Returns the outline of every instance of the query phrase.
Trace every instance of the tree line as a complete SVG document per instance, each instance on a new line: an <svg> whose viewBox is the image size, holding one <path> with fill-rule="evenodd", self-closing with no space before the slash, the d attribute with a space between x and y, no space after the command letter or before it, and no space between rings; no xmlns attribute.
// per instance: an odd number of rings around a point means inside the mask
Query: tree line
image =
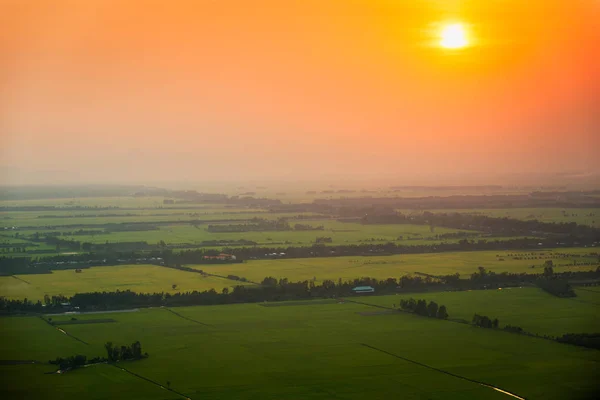
<svg viewBox="0 0 600 400"><path fill-rule="evenodd" d="M550 234L567 235L575 237L588 238L596 241L600 240L600 229L571 222L564 223L542 222L535 220L522 220L504 217L500 218L464 213L435 213L427 212L417 215L407 215L397 212L393 212L389 214L377 213L364 215L361 219L361 223L366 224L414 224L435 226L456 229L472 230L505 236Z"/></svg>
<svg viewBox="0 0 600 400"><path fill-rule="evenodd" d="M484 284L477 279L461 279L458 274L434 277L430 276L403 276L399 278L388 278L383 280L369 277L365 277L344 281L340 279L336 282L332 280L325 280L318 284L314 279L291 283L287 278L278 279L271 277L264 278L259 286L236 286L230 292L229 288L219 293L213 289L201 292L196 291L172 293L167 292L139 293L128 291L78 293L70 297L56 296L46 299L44 303L40 301L0 299L0 311L7 313L60 311L65 303L69 303L71 307L80 307L80 309L99 310L146 307L198 305L211 305L237 303L245 303L350 296L354 295L352 289L357 286L371 286L379 293L384 294L447 290L472 290L501 287L520 286L527 284L534 284L539 278L540 274L513 274L509 273L493 274L484 270L486 279ZM584 272L567 272L554 275L583 280L600 278L600 270Z"/></svg>
<svg viewBox="0 0 600 400"><path fill-rule="evenodd" d="M499 327L499 320L496 318L492 319L487 316L483 316L475 313L472 319L472 324L479 327L491 329L495 329Z"/></svg>
<svg viewBox="0 0 600 400"><path fill-rule="evenodd" d="M416 300L412 298L408 299L409 300L403 299L400 302L400 307L402 310L417 314L423 316L432 318L445 319L449 316L445 305L438 306L437 302L431 301L427 305L427 301L423 299Z"/></svg>
<svg viewBox="0 0 600 400"><path fill-rule="evenodd" d="M240 261L252 259L287 258L335 257L346 256L368 256L402 254L422 254L465 251L493 250L498 251L519 251L543 248L580 246L585 243L571 238L561 238L559 243L555 238L538 239L534 238L518 238L506 240L480 240L476 241L464 239L456 243L447 243L408 245L392 243L366 243L334 246L321 243L298 247L262 247L254 246L225 248L221 250L202 248L177 252L159 245L150 245L145 242L100 244L92 246L90 253L82 254L51 256L34 259L30 257L0 257L0 275L39 273L47 273L54 269L68 269L64 264L61 268L58 263L72 263L72 268L79 268L88 266L115 265L130 263L141 259L162 258L171 265L182 264L198 264L203 262L205 256L217 255L222 252L234 255Z"/></svg>
<svg viewBox="0 0 600 400"><path fill-rule="evenodd" d="M58 366L60 371L66 372L66 371L82 367L86 365L94 364L104 362L110 362L108 363L122 361L138 360L149 357L148 353L143 353L141 343L137 341L128 346L116 346L111 342L107 342L104 346L108 357L95 357L88 360L87 356L78 354L73 356L65 357L58 357L53 360L49 360L49 364Z"/></svg>

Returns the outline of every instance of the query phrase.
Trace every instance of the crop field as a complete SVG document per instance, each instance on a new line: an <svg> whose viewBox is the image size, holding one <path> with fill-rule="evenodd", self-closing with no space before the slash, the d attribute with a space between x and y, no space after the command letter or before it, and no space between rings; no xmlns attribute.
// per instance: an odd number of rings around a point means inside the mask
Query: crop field
<svg viewBox="0 0 600 400"><path fill-rule="evenodd" d="M312 245L319 236L331 237L334 245L348 244L366 242L406 242L406 244L433 243L438 243L434 236L438 234L462 232L469 232L459 230L438 228L431 234L429 227L420 225L371 225L347 224L329 220L316 219L298 222L315 226L323 226L325 230L305 231L279 231L214 233L207 230L209 224L199 224L195 226L188 224L178 224L159 226L157 230L126 232L116 232L103 234L70 236L61 236L62 238L97 243L129 241L146 241L151 244L163 240L168 244L185 243L197 244L204 241L217 240L248 240L267 245L271 243L294 245Z"/></svg>
<svg viewBox="0 0 600 400"><path fill-rule="evenodd" d="M35 211L19 211L3 212L4 218L1 225L12 230L12 227L30 230L38 229L43 230L74 226L92 227L97 225L110 224L140 222L156 223L163 222L186 222L198 220L236 220L243 221L257 217L268 219L291 218L298 215L317 216L313 213L270 213L263 210L239 210L217 209L198 210L193 209L163 210L158 209L149 211L145 210L139 211L107 210L97 211L81 210L41 212Z"/></svg>
<svg viewBox="0 0 600 400"><path fill-rule="evenodd" d="M37 317L14 317L1 319L0 346L3 359L47 361L56 357L83 353L89 357L103 355L105 341L124 344L139 340L150 355L148 359L111 365L96 365L62 374L43 374L54 370L49 364L1 365L2 381L0 388L3 398L76 399L80 398L147 399L257 399L363 399L367 393L371 398L401 397L407 399L482 399L510 399L507 395L475 382L483 382L529 399L591 399L596 383L594 378L599 357L598 352L530 337L400 313L374 316L360 315L376 308L347 302L342 304L297 305L293 307L262 307L257 304L176 308L177 312L188 319L181 318L165 309L145 309L138 312L77 315L78 320L109 318L117 321L111 323L77 324L61 326L70 334L84 341L87 345L63 334ZM551 315L560 305L553 304L538 311ZM57 321L72 319L72 315L52 318ZM166 390L167 383L182 396ZM124 368L140 376L133 376L120 368Z"/></svg>
<svg viewBox="0 0 600 400"><path fill-rule="evenodd" d="M520 288L516 287L499 290L486 290L450 292L401 294L397 295L362 297L360 301L371 304L387 307L398 306L401 299L416 298L434 302L447 306L450 319L461 319L470 322L475 313L499 319L501 327L507 325L520 326L526 331L536 334L558 336L568 333L595 332L600 332L600 291L596 292L583 288L576 289L577 297L573 298L560 298L550 295L539 288L527 287Z"/></svg>
<svg viewBox="0 0 600 400"><path fill-rule="evenodd" d="M65 270L55 271L50 274L36 274L0 277L0 293L7 298L41 300L45 294L70 296L76 293L99 291L129 290L137 292L162 292L175 293L179 291L203 291L213 289L220 291L226 287L230 288L242 283L215 277L204 277L200 274L193 273L152 265L123 265L119 266L94 267L83 269L81 273L77 273L73 270ZM176 289L171 288L173 284L177 285Z"/></svg>
<svg viewBox="0 0 600 400"><path fill-rule="evenodd" d="M591 249L581 248L565 249L523 253L506 254L488 251L399 255L388 256L253 260L237 264L219 264L187 265L190 267L221 276L234 275L259 282L266 277L287 278L291 281L314 280L321 282L327 279L336 281L340 278L350 280L364 276L383 279L419 273L433 275L461 274L461 278L466 278L481 266L493 272L541 272L545 260L553 260L556 272L571 271L586 271L599 267L598 256L590 256ZM171 269L154 265L122 265L88 268L77 274L74 270L59 270L49 274L24 275L0 277L0 293L7 298L28 298L34 300L42 299L44 295L71 295L78 292L128 290L139 292L170 292L214 289L220 292L223 288L237 286L240 282ZM177 285L176 290L171 289L173 284Z"/></svg>
<svg viewBox="0 0 600 400"><path fill-rule="evenodd" d="M488 216L498 218L510 218L524 220L537 220L541 222L554 223L566 223L575 222L578 224L600 227L600 210L597 208L507 208L505 209L449 209L427 210L436 213L450 213L454 212ZM405 214L420 213L423 211L407 210L397 210Z"/></svg>
<svg viewBox="0 0 600 400"><path fill-rule="evenodd" d="M433 275L446 275L459 273L463 279L476 272L479 266L498 273L506 271L516 273L524 272L531 273L538 273L543 270L543 264L548 260L552 260L557 272L587 270L595 269L600 263L597 255L589 255L595 250L583 248L570 248L529 252L504 252L488 251L416 254L364 257L340 257L316 258L260 260L251 260L241 264L210 265L190 266L211 273L222 275L232 274L258 282L268 275L278 278L287 278L291 281L311 280L316 278L318 282L328 279L336 281L340 278L347 280L365 276L382 279L422 273ZM588 262L592 265L574 265Z"/></svg>

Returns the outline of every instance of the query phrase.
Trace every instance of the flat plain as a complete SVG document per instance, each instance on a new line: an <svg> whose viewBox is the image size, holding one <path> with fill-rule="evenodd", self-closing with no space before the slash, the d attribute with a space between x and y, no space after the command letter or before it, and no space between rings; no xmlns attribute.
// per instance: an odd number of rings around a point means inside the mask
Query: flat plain
<svg viewBox="0 0 600 400"><path fill-rule="evenodd" d="M287 278L292 281L313 280L319 282L327 279L336 281L340 278L347 280L365 276L383 279L418 273L434 275L447 275L459 273L462 278L467 278L481 266L493 272L530 273L540 273L546 260L552 260L557 272L587 270L593 269L600 265L597 255L589 255L596 250L592 248L571 248L567 249L551 249L525 252L511 251L482 251L395 255L388 256L340 257L291 259L250 260L241 264L211 265L190 266L214 274L237 275L257 282L268 276L278 278ZM592 265L577 265L582 263L589 263Z"/></svg>
<svg viewBox="0 0 600 400"><path fill-rule="evenodd" d="M164 309L147 309L129 313L109 313L101 315L118 321L110 324L82 324L62 326L72 335L88 343L84 344L63 334L37 317L3 318L0 345L4 359L41 360L74 354L103 355L103 342L128 343L139 340L150 357L140 361L119 363L115 366L97 365L63 374L43 375L53 370L51 366L38 364L2 366L2 391L11 398L46 398L50 399L103 398L110 392L111 398L270 399L363 399L366 390L373 399L389 397L443 399L501 399L509 396L472 381L479 381L530 399L584 399L593 396L595 368L600 359L598 352L535 338L401 313L373 316L360 315L377 308L347 302L329 304L317 303L290 307L263 307L257 304L177 308L177 313L208 326L184 319ZM77 315L78 320L96 319L99 315ZM166 390L167 383L183 397ZM156 384L129 374L122 367ZM97 392L86 395L91 388L98 388ZM54 319L71 319L67 316Z"/></svg>
<svg viewBox="0 0 600 400"><path fill-rule="evenodd" d="M540 336L600 332L600 288L576 288L577 298L567 299L555 298L535 287L494 290L403 294L275 303L182 307L174 309L154 308L118 313L55 315L53 322L71 322L54 327L38 316L0 317L0 394L1 398L92 399L361 399L368 398L439 399L509 399L493 386L527 399L595 399L599 351L503 331L477 328L468 324L474 313L500 319L500 327L510 323ZM110 197L12 201L0 201L0 206L59 206L51 211L3 211L0 238L3 249L31 244L27 237L38 232L61 232L60 238L98 244L147 241L151 245L163 240L168 245L188 245L197 248L205 241L250 240L269 247L312 246L317 236L332 237L332 245L394 242L409 245L455 242L461 238L437 235L461 233L473 240L495 240L479 233L419 225L367 225L340 222L323 215L307 213L270 213L260 209L206 204L163 204L163 197ZM268 276L296 281L351 280L366 276L381 279L411 275L445 275L457 273L466 279L480 267L492 272L539 273L550 259L556 272L592 270L600 266L597 247L511 251L479 251L396 255L285 259L278 256L236 264L187 266L220 276L235 275L257 282ZM44 295L70 295L83 292L124 290L171 293L230 288L241 282L153 265L137 264L54 271L50 274L0 276L0 295L12 299L42 300ZM150 357L139 361L94 365L57 375L47 360L81 354L91 357L104 355L104 343L127 344L139 340ZM439 210L554 222L575 222L596 226L595 209L556 209ZM322 225L324 230L226 233L210 233L208 223L240 224L256 217L271 219L290 218L290 224ZM451 320L445 321L389 310L407 297L424 298L447 306ZM151 230L72 234L77 230L105 229L106 224L141 222L157 227ZM37 242L36 252L4 252L9 256L43 256L78 252ZM333 197L325 193L306 194L295 192L282 199ZM384 195L395 196L395 192L383 190ZM424 210L401 210L407 213L418 213Z"/></svg>
<svg viewBox="0 0 600 400"><path fill-rule="evenodd" d="M158 292L173 293L197 290L202 291L214 289L220 292L223 288L230 288L241 283L226 279L201 275L154 265L141 265L129 265L98 267L87 268L78 273L73 270L64 270L54 271L50 274L34 274L0 277L0 291L4 297L20 299L27 298L34 301L43 299L45 294L71 296L77 293L100 291L130 290L137 292L149 293ZM172 285L177 285L176 289L172 289Z"/></svg>

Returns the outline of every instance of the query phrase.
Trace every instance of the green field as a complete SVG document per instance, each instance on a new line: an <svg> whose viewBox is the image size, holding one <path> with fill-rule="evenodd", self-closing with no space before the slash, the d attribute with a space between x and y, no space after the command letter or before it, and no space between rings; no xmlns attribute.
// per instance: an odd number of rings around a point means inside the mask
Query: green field
<svg viewBox="0 0 600 400"><path fill-rule="evenodd" d="M54 368L48 365L7 365L0 367L3 381L0 390L5 398L77 399L81 398L146 399L172 399L183 398L158 386L170 381L172 388L192 399L332 399L351 399L399 397L409 399L500 399L509 397L490 388L427 368L396 357L401 357L463 377L496 386L528 399L582 399L591 397L596 385L594 377L600 357L598 352L549 341L400 313L372 316L360 315L377 308L349 303L316 303L291 307L262 307L258 304L177 308L177 313L210 326L205 326L182 318L164 309L148 309L130 313L106 313L99 316L114 319L116 323L67 325L62 328L90 345L84 344L64 335L37 317L14 317L1 319L0 346L3 360L43 360L75 354L103 355L103 342L128 343L139 340L150 355L149 359L116 364L160 384L155 385L108 365L93 366L61 375L43 375ZM100 318L97 314L76 316L80 320ZM71 316L52 318L68 320Z"/></svg>
<svg viewBox="0 0 600 400"><path fill-rule="evenodd" d="M571 248L531 252L506 252L486 251L441 253L362 257L337 257L269 260L253 260L240 264L210 265L191 266L210 273L225 275L231 274L244 277L250 280L259 281L268 276L278 278L287 278L292 281L309 280L316 278L316 282L330 279L335 281L339 278L346 280L367 276L381 279L411 275L417 272L433 275L446 275L459 273L464 279L475 272L479 266L498 273L506 271L517 273L523 272L532 273L541 273L545 260L552 259L557 272L587 270L600 266L598 256L580 257L562 257L558 255L589 255L593 250L582 248ZM574 261L578 263L591 262L595 266L573 266ZM526 259L516 260L507 254L517 255Z"/></svg>
<svg viewBox="0 0 600 400"><path fill-rule="evenodd" d="M560 298L552 296L538 288L526 287L520 288L516 287L497 290L486 290L458 292L419 293L398 295L363 297L361 301L371 304L389 307L398 306L401 299L416 298L423 299L445 305L448 309L451 319L462 319L470 322L475 313L499 319L501 327L507 325L520 326L526 331L536 334L558 336L568 333L600 332L600 291L596 292L585 288L576 289L577 298Z"/></svg>
<svg viewBox="0 0 600 400"><path fill-rule="evenodd" d="M43 299L44 294L70 296L76 293L99 291L129 290L137 292L162 292L175 293L179 291L203 291L213 289L220 291L226 287L230 288L241 283L225 279L213 277L204 277L200 274L193 273L152 265L123 265L121 266L95 267L83 269L81 273L77 273L73 270L62 270L47 274L20 275L16 278L11 276L5 277L0 277L0 293L7 298L11 298L36 300ZM172 289L173 284L177 285L176 290Z"/></svg>

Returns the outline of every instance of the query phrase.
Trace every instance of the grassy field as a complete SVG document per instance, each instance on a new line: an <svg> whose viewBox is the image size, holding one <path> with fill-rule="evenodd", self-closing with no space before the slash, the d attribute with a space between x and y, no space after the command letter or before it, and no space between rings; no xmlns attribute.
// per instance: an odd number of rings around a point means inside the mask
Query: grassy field
<svg viewBox="0 0 600 400"><path fill-rule="evenodd" d="M470 379L485 382L529 399L578 399L591 398L596 385L595 372L600 357L598 352L543 340L400 313L374 316L360 315L377 308L349 303L317 303L290 307L263 307L257 304L176 308L177 312L186 317L210 325L206 326L182 318L164 309L148 309L130 313L105 313L101 317L115 319L117 323L68 325L63 327L71 334L90 344L86 345L64 335L37 317L14 317L0 319L0 347L2 359L41 360L74 354L103 355L103 342L110 341L120 344L139 340L150 355L146 360L116 364L158 383L154 384L107 365L94 366L60 375L43 375L54 368L48 365L7 365L0 367L2 383L0 393L5 398L77 399L82 398L145 399L171 399L184 398L160 388L170 381L171 387L191 399L352 399L400 397L404 399L500 399L509 397L490 388L427 368L433 367ZM96 315L77 315L79 320L100 318ZM556 312L547 306L540 313ZM57 321L72 317L52 317ZM416 365L405 358L425 365Z"/></svg>
<svg viewBox="0 0 600 400"><path fill-rule="evenodd" d="M231 287L240 283L225 279L213 277L204 277L200 274L181 271L153 265L125 265L121 266L95 267L85 269L80 273L70 270L55 271L51 274L41 274L0 277L0 292L4 297L22 299L26 297L31 300L43 299L44 294L53 295L61 294L67 296L77 293L99 291L131 290L138 292L164 292L175 293L179 291L202 291L212 289L219 291L226 287ZM172 289L173 284L177 284L177 290Z"/></svg>
<svg viewBox="0 0 600 400"><path fill-rule="evenodd" d="M558 254L577 255L588 255L593 249L579 248L548 250L533 252L517 252L513 253L488 251L421 254L363 257L344 257L262 260L253 260L240 264L191 266L208 272L222 275L232 274L256 281L268 276L279 278L287 278L292 281L316 279L318 281L329 279L336 281L340 278L347 280L365 276L383 279L413 274L417 272L435 275L446 275L458 273L464 278L475 272L479 266L498 273L505 271L517 273L523 272L536 273L543 271L543 264L548 259L552 259L556 272L586 270L600 266L597 256L585 257L559 257ZM574 262L592 262L595 266L574 266ZM516 260L507 254L517 255L526 259ZM555 257L549 258L551 253Z"/></svg>
<svg viewBox="0 0 600 400"><path fill-rule="evenodd" d="M385 296L364 297L359 300L371 304L389 307L398 306L401 299L415 298L424 299L445 305L448 309L451 319L462 319L470 322L475 313L499 319L501 328L506 325L520 326L526 331L543 335L559 336L567 333L600 332L600 292L590 291L584 288L576 290L577 298L560 298L552 296L538 288L525 287L523 288L505 288L501 290L486 290L459 292L420 293Z"/></svg>

